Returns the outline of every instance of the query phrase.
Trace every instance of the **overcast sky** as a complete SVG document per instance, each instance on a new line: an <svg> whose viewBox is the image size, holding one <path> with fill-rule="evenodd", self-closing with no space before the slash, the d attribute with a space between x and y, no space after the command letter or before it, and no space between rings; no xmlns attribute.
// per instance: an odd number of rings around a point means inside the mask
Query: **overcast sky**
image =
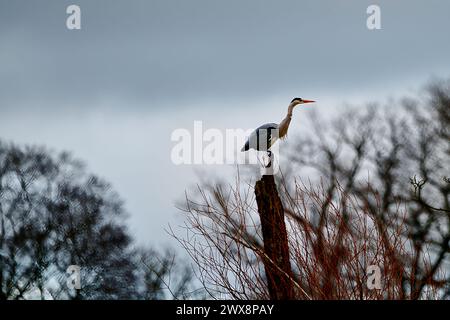
<svg viewBox="0 0 450 320"><path fill-rule="evenodd" d="M175 0L17 1L0 0L0 138L13 142L44 144L56 151L67 150L87 162L90 170L110 181L122 196L131 215L131 228L141 242L163 243L169 240L163 229L170 222L176 224L181 222L174 204L197 179L194 172L199 169L214 171L218 169L172 165L170 133L177 128L193 129L193 120L203 120L206 127L225 128L251 128L263 123L278 121L283 117L288 103L295 96L318 100L316 108L324 113L338 112L344 103L358 103L366 101L382 101L393 95L416 90L432 77L450 77L450 2L446 0L413 1L315 0L308 1L218 0ZM67 30L66 25L66 6L77 3L81 8L81 30ZM368 30L366 8L374 2L381 7L381 30ZM297 112L295 125L301 125L301 112Z"/></svg>

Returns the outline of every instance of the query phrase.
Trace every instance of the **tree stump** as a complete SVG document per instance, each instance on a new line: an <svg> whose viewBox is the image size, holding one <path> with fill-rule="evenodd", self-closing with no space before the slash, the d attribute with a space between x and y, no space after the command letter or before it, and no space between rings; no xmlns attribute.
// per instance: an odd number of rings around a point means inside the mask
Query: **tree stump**
<svg viewBox="0 0 450 320"><path fill-rule="evenodd" d="M258 210L260 216L264 246L264 251L267 257L263 257L264 266L267 279L270 298L274 300L281 300L294 299L295 295L294 286L292 281L293 275L291 267L288 240L284 216L284 209L276 187L273 175L263 175L261 180L257 181L255 187L255 192Z"/></svg>

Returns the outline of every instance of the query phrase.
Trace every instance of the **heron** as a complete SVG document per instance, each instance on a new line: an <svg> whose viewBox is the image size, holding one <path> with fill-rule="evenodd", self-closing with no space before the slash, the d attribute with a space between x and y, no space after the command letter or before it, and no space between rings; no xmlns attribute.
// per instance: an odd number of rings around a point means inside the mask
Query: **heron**
<svg viewBox="0 0 450 320"><path fill-rule="evenodd" d="M274 144L277 140L286 138L289 127L292 117L294 107L301 104L314 103L314 100L308 100L296 97L298 98L293 98L288 107L287 115L279 124L275 123L267 123L262 125L254 130L249 136L245 144L240 151L244 152L253 149L260 151L266 151L270 161L272 154L270 149ZM271 166L271 160L267 166L267 167Z"/></svg>

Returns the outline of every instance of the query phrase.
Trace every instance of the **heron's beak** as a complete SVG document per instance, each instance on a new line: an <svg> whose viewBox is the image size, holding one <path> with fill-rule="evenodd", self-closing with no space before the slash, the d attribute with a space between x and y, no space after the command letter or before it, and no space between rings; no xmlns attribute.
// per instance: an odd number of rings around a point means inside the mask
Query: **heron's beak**
<svg viewBox="0 0 450 320"><path fill-rule="evenodd" d="M311 100L307 100L303 99L302 102L305 103L313 103L317 101Z"/></svg>

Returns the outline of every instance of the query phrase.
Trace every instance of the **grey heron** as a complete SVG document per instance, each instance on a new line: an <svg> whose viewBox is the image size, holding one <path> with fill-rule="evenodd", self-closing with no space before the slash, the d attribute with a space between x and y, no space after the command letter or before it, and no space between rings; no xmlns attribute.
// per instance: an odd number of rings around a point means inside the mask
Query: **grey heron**
<svg viewBox="0 0 450 320"><path fill-rule="evenodd" d="M290 103L288 107L287 115L279 124L275 123L267 123L262 125L254 130L249 136L245 144L240 151L244 152L253 149L260 151L266 151L270 160L272 153L270 149L279 138L285 138L287 134L288 130L292 117L293 110L297 105L316 102L313 100L307 100L300 98L294 98Z"/></svg>

